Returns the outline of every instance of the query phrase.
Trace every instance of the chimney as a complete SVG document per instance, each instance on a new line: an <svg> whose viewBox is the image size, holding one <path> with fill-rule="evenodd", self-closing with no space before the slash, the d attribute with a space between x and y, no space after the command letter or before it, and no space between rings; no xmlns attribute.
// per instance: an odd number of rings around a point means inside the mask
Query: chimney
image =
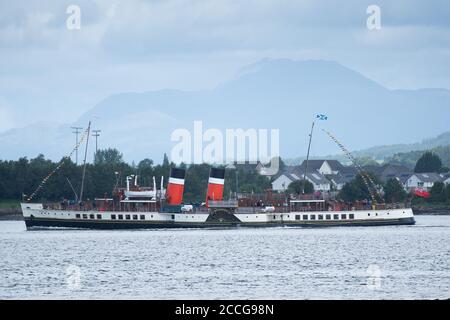
<svg viewBox="0 0 450 320"><path fill-rule="evenodd" d="M221 201L223 200L223 196L225 177L225 169L217 168L211 168L210 173L208 184L207 196L206 199L206 205L208 208L208 202L212 200L213 201Z"/></svg>
<svg viewBox="0 0 450 320"><path fill-rule="evenodd" d="M166 197L168 205L178 205L182 204L183 198L184 189L185 177L186 170L176 168L172 168L170 174L169 182L168 183Z"/></svg>

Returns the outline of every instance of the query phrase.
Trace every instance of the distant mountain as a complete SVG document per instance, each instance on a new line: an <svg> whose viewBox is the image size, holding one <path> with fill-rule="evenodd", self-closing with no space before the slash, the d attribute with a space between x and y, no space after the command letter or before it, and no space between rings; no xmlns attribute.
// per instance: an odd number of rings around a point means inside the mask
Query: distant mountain
<svg viewBox="0 0 450 320"><path fill-rule="evenodd" d="M94 128L103 130L99 139L99 147L115 147L122 151L126 160L138 160L148 157L160 162L164 152L169 153L174 144L171 140L171 133L178 128L193 129L194 120L202 120L205 128L216 128L222 130L230 128L280 129L281 155L285 158L293 158L306 153L309 129L316 113L328 114L329 120L318 123L312 149L312 156L338 153L340 149L320 130L320 126L329 129L350 149L385 157L397 152L412 149L406 146L427 136L432 136L449 130L448 121L450 117L450 90L428 89L412 91L400 90L389 90L362 75L335 62L325 61L313 61L271 60L267 59L243 69L236 78L218 86L214 90L189 92L170 90L117 94L106 98L71 124L45 126L35 125L20 129L14 129L0 135L0 158L8 159L26 155L33 158L40 152L53 159L58 159L71 149L75 139L70 128L72 124L86 127L88 121L92 119ZM399 150L389 147L378 147L369 152L365 148L375 145L392 145L400 142Z"/></svg>
<svg viewBox="0 0 450 320"><path fill-rule="evenodd" d="M21 128L12 129L5 132L0 135L0 157L2 160L7 159L17 159L23 156L34 157L42 153L55 160L60 159L65 155L62 153L68 149L68 138L71 137L65 127L59 123L51 122L40 122ZM75 142L74 138L73 145Z"/></svg>

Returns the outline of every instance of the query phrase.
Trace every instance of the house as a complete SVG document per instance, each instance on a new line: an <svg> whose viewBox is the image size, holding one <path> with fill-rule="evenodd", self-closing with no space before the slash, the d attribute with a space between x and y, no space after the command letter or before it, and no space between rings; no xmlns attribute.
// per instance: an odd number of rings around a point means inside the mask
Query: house
<svg viewBox="0 0 450 320"><path fill-rule="evenodd" d="M340 169L338 174L328 175L326 176L329 181L330 179L335 190L340 191L344 186L346 184L352 181L356 176L358 172L356 168L354 167L348 167L344 166Z"/></svg>
<svg viewBox="0 0 450 320"><path fill-rule="evenodd" d="M437 182L442 182L443 180L442 176L437 173L414 173L405 181L404 185L406 190L412 191L418 188L425 189L429 191L434 185Z"/></svg>
<svg viewBox="0 0 450 320"><path fill-rule="evenodd" d="M443 180L444 184L449 185L450 185L450 173L448 173L444 175Z"/></svg>
<svg viewBox="0 0 450 320"><path fill-rule="evenodd" d="M287 190L290 184L296 181L302 181L305 173L302 173L297 169L290 172L286 172L282 173L277 176L272 183L272 189L277 192L283 192ZM308 172L306 175L306 180L312 183L315 191L322 191L326 192L331 190L331 184L329 180L323 175L318 172Z"/></svg>
<svg viewBox="0 0 450 320"><path fill-rule="evenodd" d="M288 189L290 184L295 181L303 180L305 173L305 168L304 164L300 166L286 166L283 172L278 174L272 183L272 189L277 192L283 192ZM315 191L331 191L331 183L324 174L319 171L321 169L325 172L329 172L334 169L328 164L324 164L323 160L320 164L316 162L311 168L308 164L308 171L306 175L306 180L312 183Z"/></svg>
<svg viewBox="0 0 450 320"><path fill-rule="evenodd" d="M337 174L345 168L339 161L335 160L309 160L308 163L308 172L316 172L316 171L323 175L330 175ZM304 161L298 169L301 172L305 172L306 165L306 161Z"/></svg>
<svg viewBox="0 0 450 320"><path fill-rule="evenodd" d="M331 182L335 189L335 190L340 191L345 185L345 184L349 183L355 178L356 174L356 170L355 169L355 173L341 173L334 175L327 175L327 179Z"/></svg>
<svg viewBox="0 0 450 320"><path fill-rule="evenodd" d="M331 183L324 175L319 172L308 172L306 175L306 180L307 180L313 184L314 188L315 191L319 191L326 192L331 191Z"/></svg>
<svg viewBox="0 0 450 320"><path fill-rule="evenodd" d="M296 177L292 177L290 173L280 173L277 178L276 177L272 183L272 190L278 192L285 192L288 188L291 183L297 180Z"/></svg>
<svg viewBox="0 0 450 320"><path fill-rule="evenodd" d="M383 170L380 176L378 177L382 183L386 183L388 181L392 179L396 179L403 183L413 174L413 170L407 167L399 165L387 165L383 167Z"/></svg>
<svg viewBox="0 0 450 320"><path fill-rule="evenodd" d="M413 170L407 167L398 165L391 165L389 164L384 166L375 166L371 165L362 167L364 171L372 174L378 178L380 182L385 183L392 179L396 179L403 183L405 183L408 178L413 174Z"/></svg>

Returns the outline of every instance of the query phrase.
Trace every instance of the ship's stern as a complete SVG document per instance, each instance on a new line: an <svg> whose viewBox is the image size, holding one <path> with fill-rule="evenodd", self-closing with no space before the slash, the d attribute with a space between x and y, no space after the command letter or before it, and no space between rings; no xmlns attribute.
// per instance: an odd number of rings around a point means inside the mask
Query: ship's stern
<svg viewBox="0 0 450 320"><path fill-rule="evenodd" d="M414 213L412 208L409 208L401 210L398 211L402 211L401 217L400 218L401 224L406 225L415 225L416 223L415 216L414 218Z"/></svg>

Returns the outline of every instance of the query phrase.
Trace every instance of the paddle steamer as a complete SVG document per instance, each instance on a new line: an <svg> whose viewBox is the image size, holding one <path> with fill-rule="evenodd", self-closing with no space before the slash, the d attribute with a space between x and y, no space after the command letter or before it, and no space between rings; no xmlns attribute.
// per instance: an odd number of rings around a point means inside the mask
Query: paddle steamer
<svg viewBox="0 0 450 320"><path fill-rule="evenodd" d="M300 195L294 197L281 194L273 194L269 192L265 195L236 195L234 199L224 200L225 168L211 168L205 202L199 205L183 204L183 199L186 169L172 168L166 190L162 176L159 190L153 176L153 187L141 187L138 183L138 176L129 176L126 180L126 187L122 188L115 185L111 198L99 198L92 201L83 201L83 193L87 146L89 141L90 123L87 131L76 147L77 149L85 137L87 137L83 176L80 198L73 202L64 201L54 204L33 203L32 199L64 162L59 165L50 175L46 177L34 193L21 206L27 229L53 228L116 229L200 228L261 227L312 227L359 226L414 225L415 221L412 209L395 205L389 206L372 201L349 204L338 201L328 194Z"/></svg>
<svg viewBox="0 0 450 320"><path fill-rule="evenodd" d="M241 195L237 199L223 200L225 169L211 168L206 201L200 205L183 204L183 200L185 169L172 168L167 189L157 189L155 182L152 188L141 188L137 183L137 176L127 178L127 188L116 188L112 198L100 198L93 201L71 204L65 201L57 204L22 203L23 216L28 229L49 228L125 229L191 228L267 227L279 227L283 226L300 227L410 225L415 223L413 211L409 208L366 203L347 204L328 198L327 194L290 197L283 195L275 195L269 192L265 195Z"/></svg>

